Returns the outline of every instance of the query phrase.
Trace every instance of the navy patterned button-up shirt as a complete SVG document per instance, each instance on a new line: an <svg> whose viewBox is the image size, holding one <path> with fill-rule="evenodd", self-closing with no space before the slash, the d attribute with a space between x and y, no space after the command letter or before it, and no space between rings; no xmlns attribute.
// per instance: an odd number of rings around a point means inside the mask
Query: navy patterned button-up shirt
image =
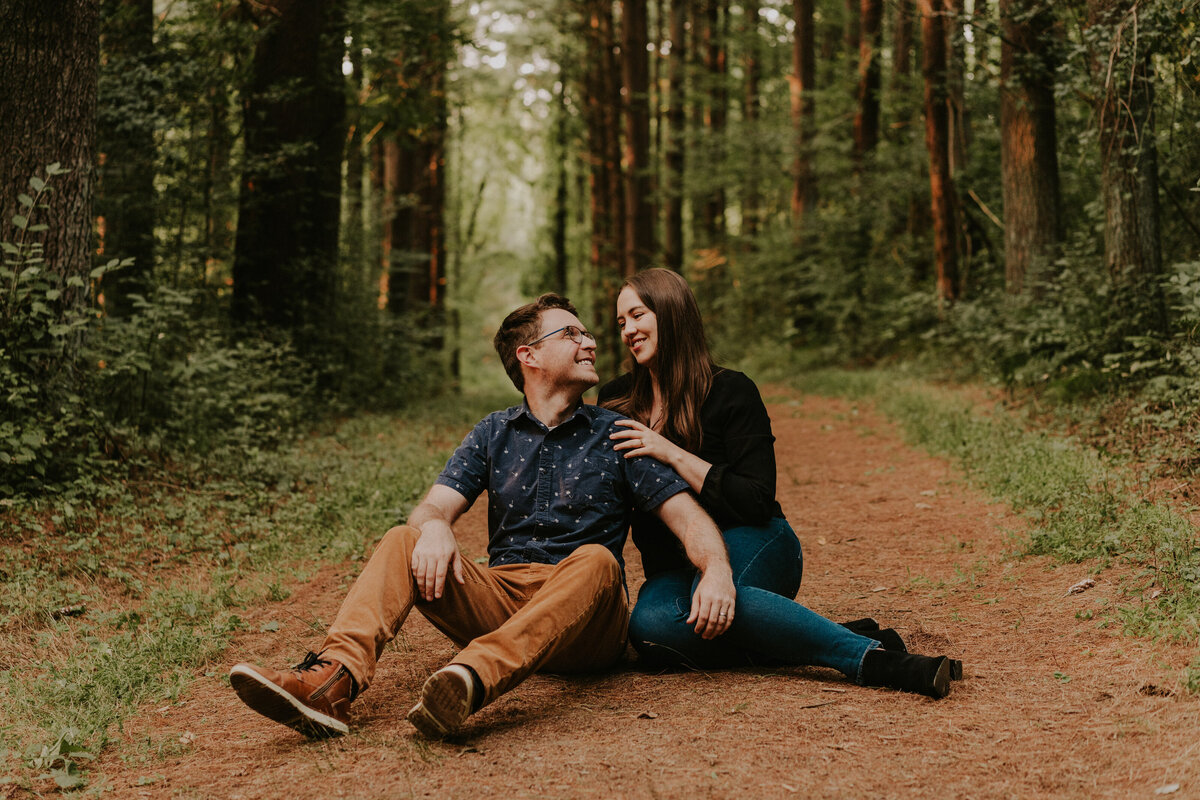
<svg viewBox="0 0 1200 800"><path fill-rule="evenodd" d="M489 493L489 565L525 563L558 563L582 544L595 543L607 547L624 567L622 553L633 508L649 512L670 497L689 488L674 470L649 457L628 458L613 449L609 436L621 415L594 405L581 404L573 416L552 430L533 416L526 403L485 417L464 439L436 481L455 490L472 503L484 489Z"/></svg>

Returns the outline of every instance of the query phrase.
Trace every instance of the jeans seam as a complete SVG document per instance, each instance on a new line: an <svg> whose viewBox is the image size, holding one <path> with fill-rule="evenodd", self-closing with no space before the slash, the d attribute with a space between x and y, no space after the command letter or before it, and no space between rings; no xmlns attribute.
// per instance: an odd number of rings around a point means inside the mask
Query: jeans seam
<svg viewBox="0 0 1200 800"><path fill-rule="evenodd" d="M734 581L735 585L741 585L743 576L747 573L764 551L779 539L785 533L782 531L776 531L775 536L767 540L754 554L751 558L746 561L738 575L734 577Z"/></svg>

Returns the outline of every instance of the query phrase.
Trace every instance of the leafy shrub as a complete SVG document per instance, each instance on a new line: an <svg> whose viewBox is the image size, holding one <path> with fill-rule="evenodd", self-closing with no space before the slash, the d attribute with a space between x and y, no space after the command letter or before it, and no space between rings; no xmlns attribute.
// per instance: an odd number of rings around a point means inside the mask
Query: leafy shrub
<svg viewBox="0 0 1200 800"><path fill-rule="evenodd" d="M84 377L78 357L81 345L96 325L95 315L90 312L91 284L80 275L59 275L44 257L44 247L38 236L49 227L36 221L37 213L47 207L43 200L52 189L44 179L35 176L28 181L31 194L18 195L21 212L12 218L11 240L0 241L4 259L0 268L0 394L5 412L0 417L0 495L10 498L69 483L95 463L94 432L100 416L85 396ZM120 265L116 260L89 272L92 281ZM49 179L68 171L53 163L45 170Z"/></svg>

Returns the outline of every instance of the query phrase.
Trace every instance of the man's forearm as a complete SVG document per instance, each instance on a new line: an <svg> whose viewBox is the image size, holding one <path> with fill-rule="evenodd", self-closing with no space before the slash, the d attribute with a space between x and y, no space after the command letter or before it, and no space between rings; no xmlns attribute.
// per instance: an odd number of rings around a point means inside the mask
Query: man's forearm
<svg viewBox="0 0 1200 800"><path fill-rule="evenodd" d="M679 535L689 561L698 569L706 574L712 569L731 571L725 544L719 529L708 517L694 517L688 520Z"/></svg>

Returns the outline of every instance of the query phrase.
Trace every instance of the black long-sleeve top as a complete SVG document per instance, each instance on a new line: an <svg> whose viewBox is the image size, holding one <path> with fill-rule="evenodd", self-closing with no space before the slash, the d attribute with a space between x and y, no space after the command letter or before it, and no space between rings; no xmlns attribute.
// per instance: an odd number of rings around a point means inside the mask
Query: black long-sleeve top
<svg viewBox="0 0 1200 800"><path fill-rule="evenodd" d="M755 383L742 372L719 368L714 376L711 389L701 408L702 442L697 456L712 464L698 497L700 503L722 529L747 525L765 525L772 517L783 517L782 509L776 499L776 465L770 419ZM680 543L659 519L650 514L635 512L631 521L633 540L641 553L646 576L690 565ZM599 403L628 392L633 377L626 374L604 385L599 392Z"/></svg>

